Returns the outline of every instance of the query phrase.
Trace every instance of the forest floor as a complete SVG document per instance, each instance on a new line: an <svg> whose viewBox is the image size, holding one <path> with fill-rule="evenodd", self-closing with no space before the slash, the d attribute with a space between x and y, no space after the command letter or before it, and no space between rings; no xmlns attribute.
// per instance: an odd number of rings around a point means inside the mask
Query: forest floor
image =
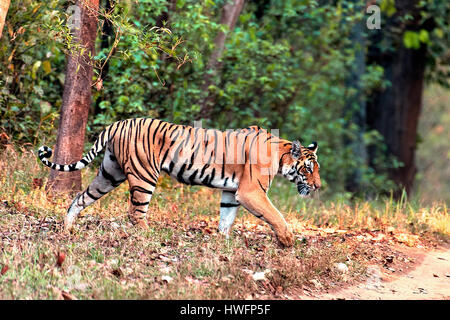
<svg viewBox="0 0 450 320"><path fill-rule="evenodd" d="M450 300L450 245L445 245L435 249L399 248L404 255L408 256L410 261L414 261L409 266L402 263L391 264L391 267L375 265L369 265L367 269L367 279L359 284L347 286L330 290L311 292L305 292L295 298L299 299L332 300L435 300Z"/></svg>
<svg viewBox="0 0 450 320"><path fill-rule="evenodd" d="M160 216L149 221L150 229L146 231L131 226L126 215L103 217L87 214L78 218L74 234L62 233L61 217L43 215L20 204L3 201L0 205L0 242L1 246L0 267L0 299L262 299L450 299L450 253L448 241L440 237L423 237L390 229L380 230L359 229L343 230L331 227L320 227L290 220L294 225L296 241L293 248L282 248L277 242L268 226L249 215L237 219L231 238L227 240L217 232L218 217L197 216L186 219Z"/></svg>
<svg viewBox="0 0 450 320"><path fill-rule="evenodd" d="M268 225L240 208L229 239L218 233L220 191L205 188L184 186L166 177L161 177L150 204L148 215L149 230L145 230L132 226L127 216L129 191L126 183L85 210L75 222L73 232L67 235L62 229L63 218L71 201L70 197L52 197L45 190L47 170L41 166L33 153L10 148L0 156L0 299L285 299L449 299L450 265L450 217L446 203L427 205L406 201L385 200L352 202L346 200L300 199L291 185L275 182L270 191L270 197L283 214L295 237L294 247L282 248ZM96 175L95 168L83 172L84 186Z"/></svg>

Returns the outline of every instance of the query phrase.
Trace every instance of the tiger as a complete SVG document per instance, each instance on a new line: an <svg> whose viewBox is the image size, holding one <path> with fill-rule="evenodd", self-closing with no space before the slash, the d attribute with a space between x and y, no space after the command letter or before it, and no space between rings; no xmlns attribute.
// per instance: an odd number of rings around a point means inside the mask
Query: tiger
<svg viewBox="0 0 450 320"><path fill-rule="evenodd" d="M293 246L294 237L283 216L269 199L267 194L275 175L283 176L296 185L299 195L306 198L313 191L322 188L319 172L320 167L317 158L318 143L314 142L306 147L297 140L292 142L281 138L256 125L243 129L222 131L215 129L206 129L201 127L176 124L153 118L135 118L115 122L106 127L100 134L88 153L80 161L70 164L57 164L50 161L52 150L45 145L39 148L38 157L44 165L58 171L69 172L84 169L105 148L105 154L97 175L85 190L75 196L64 219L64 231L70 231L73 227L74 221L81 211L117 187L127 179L129 186L129 202L128 215L132 223L148 229L147 211L160 175L163 171L183 184L204 186L222 190L218 231L228 237L240 206L244 207L253 215L269 224L279 242L285 247Z"/></svg>

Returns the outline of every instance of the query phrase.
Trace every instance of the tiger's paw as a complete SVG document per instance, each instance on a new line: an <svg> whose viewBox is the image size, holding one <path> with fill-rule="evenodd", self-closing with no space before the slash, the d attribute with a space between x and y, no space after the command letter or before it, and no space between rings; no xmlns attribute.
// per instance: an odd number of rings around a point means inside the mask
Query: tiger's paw
<svg viewBox="0 0 450 320"><path fill-rule="evenodd" d="M75 231L73 227L73 225L64 225L62 230L62 234L66 235L70 235L75 233Z"/></svg>
<svg viewBox="0 0 450 320"><path fill-rule="evenodd" d="M282 235L280 233L277 237L280 243L285 247L292 247L294 242L294 237L292 233L293 232L287 231Z"/></svg>
<svg viewBox="0 0 450 320"><path fill-rule="evenodd" d="M62 230L62 233L65 234L70 234L72 229L71 227L64 226Z"/></svg>
<svg viewBox="0 0 450 320"><path fill-rule="evenodd" d="M138 226L144 230L150 229L149 228L149 227L147 223L144 219L142 219L138 221L137 224Z"/></svg>
<svg viewBox="0 0 450 320"><path fill-rule="evenodd" d="M72 220L67 217L64 219L63 226L63 233L65 234L69 234L73 232L73 224Z"/></svg>

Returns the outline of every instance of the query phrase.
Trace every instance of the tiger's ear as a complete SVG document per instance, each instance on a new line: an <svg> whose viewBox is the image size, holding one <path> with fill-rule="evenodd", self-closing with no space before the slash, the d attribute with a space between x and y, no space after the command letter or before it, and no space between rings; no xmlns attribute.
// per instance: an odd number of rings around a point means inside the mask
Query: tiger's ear
<svg viewBox="0 0 450 320"><path fill-rule="evenodd" d="M300 157L301 153L301 143L297 140L296 140L292 142L291 154L294 159L298 159Z"/></svg>
<svg viewBox="0 0 450 320"><path fill-rule="evenodd" d="M310 146L309 144L307 148L313 152L316 153L318 149L318 145L317 142L314 142L310 144Z"/></svg>

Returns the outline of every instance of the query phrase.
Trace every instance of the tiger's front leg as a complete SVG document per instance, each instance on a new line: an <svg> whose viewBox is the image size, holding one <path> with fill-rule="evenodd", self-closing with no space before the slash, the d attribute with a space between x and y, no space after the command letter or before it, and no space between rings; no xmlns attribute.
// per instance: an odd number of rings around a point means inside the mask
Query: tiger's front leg
<svg viewBox="0 0 450 320"><path fill-rule="evenodd" d="M245 184L241 184L238 191L237 190L236 198L239 203L254 215L262 220L267 222L275 233L278 239L284 246L289 247L293 245L294 239L292 232L290 231L284 218L280 212L276 209L267 196L265 192L257 188L251 188L253 187L247 188Z"/></svg>

